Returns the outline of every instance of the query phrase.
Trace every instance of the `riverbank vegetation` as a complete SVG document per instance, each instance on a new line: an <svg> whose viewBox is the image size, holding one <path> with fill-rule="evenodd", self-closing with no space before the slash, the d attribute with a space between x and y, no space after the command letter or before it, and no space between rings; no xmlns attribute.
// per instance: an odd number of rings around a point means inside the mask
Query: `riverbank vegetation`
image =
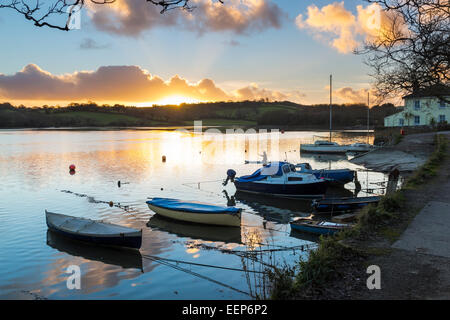
<svg viewBox="0 0 450 320"><path fill-rule="evenodd" d="M444 135L435 135L435 150L431 155L427 162L406 179L402 188L394 193L383 197L377 205L371 205L364 208L358 213L356 225L352 228L338 233L333 236L321 237L318 248L311 252L307 260L301 261L293 268L277 270L271 273L272 288L271 299L312 299L343 298L339 294L339 289L332 284L336 281L341 285L354 285L360 276L366 261L370 255L386 253L373 244L381 240L393 244L407 227L417 213L408 208L408 197L407 190L422 187L436 175L439 167L447 155L448 141Z"/></svg>
<svg viewBox="0 0 450 320"><path fill-rule="evenodd" d="M92 102L79 104L72 103L64 107L54 106L33 107L17 106L6 103L0 103L0 128L32 128L55 127L81 127L96 126L100 127L109 126L123 127L132 126L177 126L192 125L194 120L204 120L204 125L245 126L284 126L301 127L315 129L329 129L329 105L301 105L287 101L279 102L255 101L243 101L241 102L216 102L146 107L139 107L119 105L98 105ZM367 118L367 107L363 104L351 104L349 105L333 105L333 128L337 129L354 128L366 128ZM383 118L400 110L392 104L371 107L371 126L378 126L383 125Z"/></svg>

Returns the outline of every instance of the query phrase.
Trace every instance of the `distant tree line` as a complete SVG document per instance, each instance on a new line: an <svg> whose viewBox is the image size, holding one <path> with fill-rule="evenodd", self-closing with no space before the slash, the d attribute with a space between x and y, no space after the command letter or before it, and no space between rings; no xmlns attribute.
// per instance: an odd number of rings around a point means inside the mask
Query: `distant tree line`
<svg viewBox="0 0 450 320"><path fill-rule="evenodd" d="M72 103L64 107L52 106L33 107L17 106L7 103L0 103L0 128L39 127L60 127L65 126L72 127L95 126L150 126L156 123L164 125L186 125L188 121L211 119L242 120L250 121L260 126L292 126L327 129L329 125L329 105L301 105L287 101L279 102L255 101L244 101L240 102L218 102L186 104L167 106L140 107L120 105L99 105L93 102L83 103ZM333 128L365 127L367 123L367 107L363 104L353 104L349 105L332 105L333 123ZM401 110L390 103L370 108L370 120L371 126L383 126L385 117Z"/></svg>

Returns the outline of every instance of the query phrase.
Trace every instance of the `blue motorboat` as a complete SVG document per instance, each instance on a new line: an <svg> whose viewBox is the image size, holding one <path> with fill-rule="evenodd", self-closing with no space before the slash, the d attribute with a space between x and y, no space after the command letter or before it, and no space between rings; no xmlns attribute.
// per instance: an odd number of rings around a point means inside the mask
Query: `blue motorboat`
<svg viewBox="0 0 450 320"><path fill-rule="evenodd" d="M345 169L313 169L309 163L300 163L295 166L299 172L306 173L314 174L318 178L324 178L334 184L345 184L354 180L355 176L355 170Z"/></svg>
<svg viewBox="0 0 450 320"><path fill-rule="evenodd" d="M308 219L298 218L300 219L295 220L290 223L292 230L309 233L320 235L332 235L338 232L351 227L352 225L348 224L344 224L325 221L320 221Z"/></svg>
<svg viewBox="0 0 450 320"><path fill-rule="evenodd" d="M231 180L235 184L237 191L281 197L317 198L321 198L326 192L328 182L326 179L318 178L315 175L308 173L297 172L295 165L287 162L272 162L255 171L253 174L236 178L229 175L236 173L232 170L227 171L228 176L226 181Z"/></svg>

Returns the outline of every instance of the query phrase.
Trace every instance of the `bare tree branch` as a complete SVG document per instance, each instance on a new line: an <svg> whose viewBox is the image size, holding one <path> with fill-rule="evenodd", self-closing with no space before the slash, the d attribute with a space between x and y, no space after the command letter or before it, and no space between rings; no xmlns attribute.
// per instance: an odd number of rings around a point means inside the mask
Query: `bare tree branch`
<svg viewBox="0 0 450 320"><path fill-rule="evenodd" d="M85 6L88 1L96 5L107 5L116 2L116 0L34 0L30 1L22 0L0 0L0 9L11 9L24 16L28 20L33 22L36 27L47 27L65 31L70 31L70 24L75 13L79 11ZM161 7L161 14L173 9L180 8L189 11L193 10L195 7L190 5L190 0L142 0L156 6ZM223 0L217 0L218 2L223 3ZM26 3L26 2L33 3L32 5ZM44 3L50 3L46 6ZM60 21L54 21L59 19Z"/></svg>
<svg viewBox="0 0 450 320"><path fill-rule="evenodd" d="M380 34L374 38L366 41L362 47L355 51L356 54L366 55L365 63L372 68L376 88L381 96L386 98L400 94L412 93L431 86L439 84L449 85L450 79L450 0L366 0L367 2L378 4L384 11L387 21L383 21L384 25L380 29Z"/></svg>

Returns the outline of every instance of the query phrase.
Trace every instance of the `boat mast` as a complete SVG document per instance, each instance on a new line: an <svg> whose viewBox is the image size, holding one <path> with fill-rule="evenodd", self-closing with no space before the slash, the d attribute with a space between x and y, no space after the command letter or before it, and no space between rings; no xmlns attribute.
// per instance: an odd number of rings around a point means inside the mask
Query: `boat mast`
<svg viewBox="0 0 450 320"><path fill-rule="evenodd" d="M330 134L329 132L330 136L329 139L331 143L332 137L332 131L331 133L332 129L332 75L330 75Z"/></svg>
<svg viewBox="0 0 450 320"><path fill-rule="evenodd" d="M369 91L368 94L368 101L367 99L368 104L367 119L367 144L369 144L369 129L370 121L369 123L370 108L370 104Z"/></svg>

